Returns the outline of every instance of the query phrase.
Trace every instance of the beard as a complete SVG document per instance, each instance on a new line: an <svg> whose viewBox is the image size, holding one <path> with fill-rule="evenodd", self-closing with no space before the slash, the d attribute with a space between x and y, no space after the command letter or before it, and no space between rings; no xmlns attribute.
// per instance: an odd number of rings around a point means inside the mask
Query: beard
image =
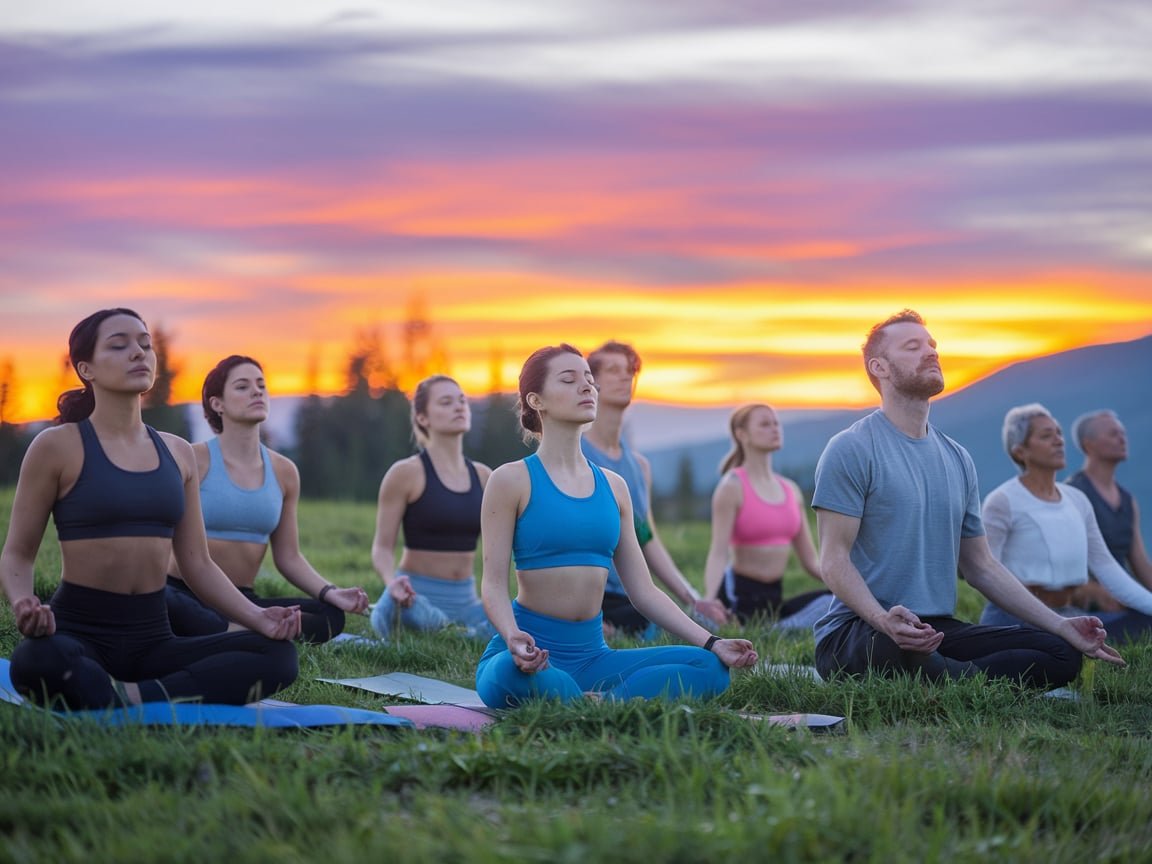
<svg viewBox="0 0 1152 864"><path fill-rule="evenodd" d="M922 367L913 373L905 373L894 365L892 371L892 383L895 390L904 396L916 399L928 399L940 393L944 388L943 376L937 369L931 366Z"/></svg>

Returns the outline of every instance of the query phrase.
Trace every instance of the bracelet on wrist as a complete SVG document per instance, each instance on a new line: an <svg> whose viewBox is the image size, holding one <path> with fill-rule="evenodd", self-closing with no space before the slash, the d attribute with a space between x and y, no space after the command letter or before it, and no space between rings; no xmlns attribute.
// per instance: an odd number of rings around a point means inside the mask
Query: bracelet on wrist
<svg viewBox="0 0 1152 864"><path fill-rule="evenodd" d="M714 635L710 635L702 647L707 651L711 652L716 642L720 641L721 637Z"/></svg>
<svg viewBox="0 0 1152 864"><path fill-rule="evenodd" d="M335 588L336 586L330 583L328 583L320 590L317 596L316 600L323 602L325 599L327 593Z"/></svg>

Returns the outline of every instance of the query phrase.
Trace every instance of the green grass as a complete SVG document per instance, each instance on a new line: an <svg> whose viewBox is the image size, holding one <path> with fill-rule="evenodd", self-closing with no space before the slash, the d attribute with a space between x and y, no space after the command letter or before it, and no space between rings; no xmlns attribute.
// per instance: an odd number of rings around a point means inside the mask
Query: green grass
<svg viewBox="0 0 1152 864"><path fill-rule="evenodd" d="M368 860L445 862L852 861L1022 861L1067 862L1152 860L1147 790L1152 776L1152 644L1127 647L1128 670L1097 667L1082 680L1079 702L1041 698L1001 683L966 681L933 688L905 679L818 684L798 675L737 674L731 690L714 703L540 704L513 711L482 735L365 728L288 732L263 730L99 728L28 709L0 708L0 861L362 862ZM282 698L373 708L379 697L314 680L404 669L470 686L480 645L453 634L406 635L389 647L301 647L301 678ZM369 505L304 501L301 510L302 544L311 561L332 581L380 592L368 555L375 515ZM849 717L846 734L814 735L740 719L732 709L764 713L821 712ZM688 576L699 583L708 539L706 524L662 525L662 537ZM778 662L812 663L811 638L750 632L762 654ZM59 554L50 530L37 564L37 587L46 597L58 578ZM17 637L6 605L0 615L0 651L9 654ZM976 616L980 599L961 585L961 613ZM786 576L786 594L812 584L796 569ZM260 590L285 592L285 584L272 574L261 577ZM6 527L11 491L0 495L0 524ZM367 633L367 620L356 619L349 629Z"/></svg>

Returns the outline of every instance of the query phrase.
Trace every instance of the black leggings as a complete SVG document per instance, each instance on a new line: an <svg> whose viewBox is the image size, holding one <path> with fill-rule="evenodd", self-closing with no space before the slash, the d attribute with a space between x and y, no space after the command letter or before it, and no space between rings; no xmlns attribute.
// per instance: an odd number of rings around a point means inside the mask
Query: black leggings
<svg viewBox="0 0 1152 864"><path fill-rule="evenodd" d="M620 632L631 635L635 635L645 630L650 624L649 620L633 606L626 594L621 594L605 592L602 601L603 620L609 623Z"/></svg>
<svg viewBox="0 0 1152 864"><path fill-rule="evenodd" d="M756 615L767 615L781 620L787 618L803 609L817 597L830 595L827 590L819 590L802 593L786 600L783 599L781 581L764 582L747 577L732 571L731 576L731 593L721 591L721 599L735 614L743 624Z"/></svg>
<svg viewBox="0 0 1152 864"><path fill-rule="evenodd" d="M931 654L904 651L889 637L855 616L816 644L816 668L825 680L838 674L863 675L870 671L885 675L903 672L910 674L920 671L930 678L959 677L981 670L990 678L1010 678L1026 686L1048 688L1064 686L1076 677L1082 665L1082 654L1062 638L1028 626L990 626L969 624L950 617L928 617L921 619L945 635L940 647Z"/></svg>
<svg viewBox="0 0 1152 864"><path fill-rule="evenodd" d="M225 617L203 603L183 580L168 576L166 600L172 631L176 636L200 636L226 632L230 623ZM241 593L257 606L263 607L299 605L301 610L301 641L313 644L326 642L343 631L345 624L345 612L325 602L306 597L261 598L250 588L240 588Z"/></svg>
<svg viewBox="0 0 1152 864"><path fill-rule="evenodd" d="M57 627L55 635L24 639L14 650L10 674L17 691L34 702L80 710L121 706L111 679L138 684L143 702L198 699L209 703L242 704L264 698L292 684L298 673L296 650L292 642L269 639L250 630L191 638L174 637L168 622L164 590L136 595L108 592L62 582L51 601Z"/></svg>

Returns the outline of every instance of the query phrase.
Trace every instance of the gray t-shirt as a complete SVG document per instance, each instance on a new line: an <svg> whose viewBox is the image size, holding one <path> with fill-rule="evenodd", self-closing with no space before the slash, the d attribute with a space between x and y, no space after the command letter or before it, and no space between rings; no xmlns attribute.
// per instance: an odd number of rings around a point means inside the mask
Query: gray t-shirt
<svg viewBox="0 0 1152 864"><path fill-rule="evenodd" d="M817 465L812 506L861 519L860 528L849 557L879 604L886 609L902 604L920 616L954 615L957 597L957 574L960 539L984 535L976 471L968 451L930 425L925 438L911 438L896 428L879 409L830 439ZM827 613L813 626L817 643L856 614L839 599L833 599Z"/></svg>

